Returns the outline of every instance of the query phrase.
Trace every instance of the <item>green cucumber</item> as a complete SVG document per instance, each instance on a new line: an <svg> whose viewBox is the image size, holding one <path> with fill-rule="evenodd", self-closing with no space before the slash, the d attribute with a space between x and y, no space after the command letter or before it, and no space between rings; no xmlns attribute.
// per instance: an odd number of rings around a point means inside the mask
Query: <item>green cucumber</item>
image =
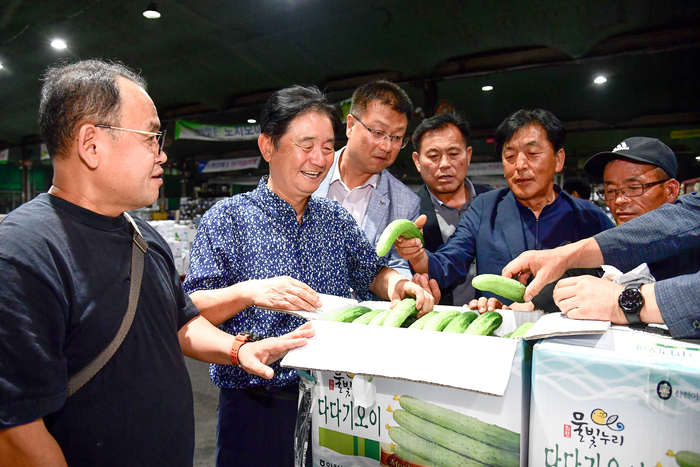
<svg viewBox="0 0 700 467"><path fill-rule="evenodd" d="M351 322L358 324L365 324L365 325L369 323L371 319L381 312L386 310L373 310L363 314Z"/></svg>
<svg viewBox="0 0 700 467"><path fill-rule="evenodd" d="M435 310L432 310L416 320L414 323L409 326L409 329L415 329L419 330L423 329L424 325L435 315L439 312Z"/></svg>
<svg viewBox="0 0 700 467"><path fill-rule="evenodd" d="M404 322L401 326L403 328L408 328L414 323L417 321L417 317L415 316L409 316Z"/></svg>
<svg viewBox="0 0 700 467"><path fill-rule="evenodd" d="M342 311L330 320L338 322L352 322L357 318L372 310L368 307L364 306L354 306L346 309Z"/></svg>
<svg viewBox="0 0 700 467"><path fill-rule="evenodd" d="M489 311L482 314L473 321L467 328L463 334L490 336L502 323L503 319L499 312Z"/></svg>
<svg viewBox="0 0 700 467"><path fill-rule="evenodd" d="M425 244L422 234L412 221L405 219L396 219L387 225L387 226L382 233L376 245L376 251L379 256L385 256L390 250L396 240L401 236L408 239L413 238L420 238L421 242Z"/></svg>
<svg viewBox="0 0 700 467"><path fill-rule="evenodd" d="M399 458L407 462L414 464L420 464L426 466L433 465L430 461L424 458L397 444L396 444L394 448L394 454Z"/></svg>
<svg viewBox="0 0 700 467"><path fill-rule="evenodd" d="M427 322L423 328L423 330L434 331L440 332L448 325L450 321L462 313L456 310L445 310L436 315L434 318Z"/></svg>
<svg viewBox="0 0 700 467"><path fill-rule="evenodd" d="M416 316L418 312L415 299L411 298L405 298L391 310L389 314L383 322L383 326L392 327L400 327L409 316Z"/></svg>
<svg viewBox="0 0 700 467"><path fill-rule="evenodd" d="M478 290L491 292L495 294L518 303L524 303L523 297L526 289L525 285L516 280L493 274L482 274L474 277L472 281L472 286Z"/></svg>
<svg viewBox="0 0 700 467"><path fill-rule="evenodd" d="M511 333L507 334L502 337L506 337L514 339L519 337L523 337L532 327L535 324L532 322L527 322L522 324Z"/></svg>
<svg viewBox="0 0 700 467"><path fill-rule="evenodd" d="M679 451L675 453L676 463L681 467L700 467L700 454L690 451Z"/></svg>
<svg viewBox="0 0 700 467"><path fill-rule="evenodd" d="M470 437L480 442L516 453L520 453L520 434L511 431L504 428L486 423L476 418L409 396L404 395L399 397L399 403L402 408L416 416L441 426Z"/></svg>
<svg viewBox="0 0 700 467"><path fill-rule="evenodd" d="M398 426L389 426L388 433L393 442L416 455L421 457L429 461L428 465L447 467L484 467L484 464L478 462L447 449L443 448L437 444L414 434L402 427Z"/></svg>
<svg viewBox="0 0 700 467"><path fill-rule="evenodd" d="M464 333L468 326L479 316L478 313L471 311L467 311L461 313L450 321L447 325L442 332L460 333Z"/></svg>
<svg viewBox="0 0 700 467"><path fill-rule="evenodd" d="M519 456L512 452L495 447L476 440L470 437L426 420L401 409L393 411L393 419L402 427L409 431L450 450L471 458L484 464L499 467L519 467L520 463Z"/></svg>
<svg viewBox="0 0 700 467"><path fill-rule="evenodd" d="M385 320L389 314L391 310L383 310L372 318L368 324L369 325L371 325L382 326Z"/></svg>

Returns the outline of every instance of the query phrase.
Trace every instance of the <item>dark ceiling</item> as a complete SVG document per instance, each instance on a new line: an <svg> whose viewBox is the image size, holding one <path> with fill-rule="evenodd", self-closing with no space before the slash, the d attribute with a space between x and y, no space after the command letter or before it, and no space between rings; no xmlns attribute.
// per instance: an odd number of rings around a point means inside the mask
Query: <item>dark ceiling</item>
<svg viewBox="0 0 700 467"><path fill-rule="evenodd" d="M627 136L646 135L661 138L679 154L682 177L700 176L700 164L694 160L700 153L700 2L696 0L663 1L643 0L566 0L539 2L516 0L438 1L394 0L241 0L237 1L163 0L157 2L162 18L150 21L142 16L147 0L91 0L51 1L1 0L0 17L0 149L11 147L13 159L32 157L38 142L36 119L41 76L46 67L60 59L102 58L117 59L143 71L162 120L171 131L177 118L216 124L244 124L248 118L257 118L262 104L273 90L293 84L317 84L336 102L347 99L356 86L378 76L398 82L427 116L433 113L438 102L445 100L467 116L473 128L476 160L493 158L493 146L486 141L500 121L519 108L547 108L567 125L567 166L571 171L596 150L610 149ZM166 145L172 162L255 153L253 143L211 143L171 139ZM57 51L48 45L56 36L65 40L69 48ZM593 78L604 74L609 82L595 86ZM696 137L671 137L678 129ZM480 90L485 83L495 87L490 93ZM409 131L421 120L414 118Z"/></svg>

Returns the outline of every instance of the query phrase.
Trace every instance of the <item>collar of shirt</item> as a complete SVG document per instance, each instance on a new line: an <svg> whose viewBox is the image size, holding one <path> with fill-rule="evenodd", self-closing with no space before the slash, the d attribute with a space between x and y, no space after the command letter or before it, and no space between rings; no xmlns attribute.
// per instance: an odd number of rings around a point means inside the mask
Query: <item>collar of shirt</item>
<svg viewBox="0 0 700 467"><path fill-rule="evenodd" d="M467 201L458 209L460 217L466 211L473 200L476 196L475 189L471 181L466 177L464 185L467 190ZM449 206L444 203L435 196L430 189L428 189L432 202L436 209L458 210Z"/></svg>
<svg viewBox="0 0 700 467"><path fill-rule="evenodd" d="M281 222L285 222L293 218L296 222L296 211L289 203L278 196L267 186L269 175L263 175L259 183L257 190L252 191L250 195L252 200L256 200L260 207L268 212L270 216ZM308 217L313 198L309 196L309 201L302 217L303 224Z"/></svg>

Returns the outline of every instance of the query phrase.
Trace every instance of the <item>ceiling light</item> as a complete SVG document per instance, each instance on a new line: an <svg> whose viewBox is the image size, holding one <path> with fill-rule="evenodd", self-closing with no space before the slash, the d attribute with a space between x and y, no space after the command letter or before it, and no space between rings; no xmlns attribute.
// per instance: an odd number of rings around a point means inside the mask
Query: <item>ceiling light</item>
<svg viewBox="0 0 700 467"><path fill-rule="evenodd" d="M493 86L489 85L486 85L481 88L483 92L484 91L489 91L493 90Z"/></svg>
<svg viewBox="0 0 700 467"><path fill-rule="evenodd" d="M149 3L146 9L143 13L143 16L149 19L157 19L161 17L161 15L158 10L155 2L150 2L152 3Z"/></svg>
<svg viewBox="0 0 700 467"><path fill-rule="evenodd" d="M1 62L0 65L0 69L4 68L3 67Z"/></svg>
<svg viewBox="0 0 700 467"><path fill-rule="evenodd" d="M607 82L607 77L606 79L603 75L599 76L594 79L594 83L597 84L602 84L606 82Z"/></svg>
<svg viewBox="0 0 700 467"><path fill-rule="evenodd" d="M257 122L256 119L251 118L247 120L247 123L251 124L255 124Z"/></svg>
<svg viewBox="0 0 700 467"><path fill-rule="evenodd" d="M61 39L54 39L51 43L51 45L53 48L61 50L61 49L65 49L67 48L67 44Z"/></svg>

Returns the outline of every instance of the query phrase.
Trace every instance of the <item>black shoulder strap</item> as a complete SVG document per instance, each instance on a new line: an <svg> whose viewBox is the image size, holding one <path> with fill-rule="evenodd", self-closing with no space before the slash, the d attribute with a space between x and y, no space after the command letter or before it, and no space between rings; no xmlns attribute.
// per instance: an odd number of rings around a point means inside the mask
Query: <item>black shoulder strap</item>
<svg viewBox="0 0 700 467"><path fill-rule="evenodd" d="M131 275L128 308L116 335L110 344L90 363L80 371L69 379L67 397L71 396L99 372L115 353L123 341L130 328L134 318L139 299L145 261L145 254L148 248L148 244L144 239L134 221L128 213L124 213L132 228L133 234L131 265Z"/></svg>

